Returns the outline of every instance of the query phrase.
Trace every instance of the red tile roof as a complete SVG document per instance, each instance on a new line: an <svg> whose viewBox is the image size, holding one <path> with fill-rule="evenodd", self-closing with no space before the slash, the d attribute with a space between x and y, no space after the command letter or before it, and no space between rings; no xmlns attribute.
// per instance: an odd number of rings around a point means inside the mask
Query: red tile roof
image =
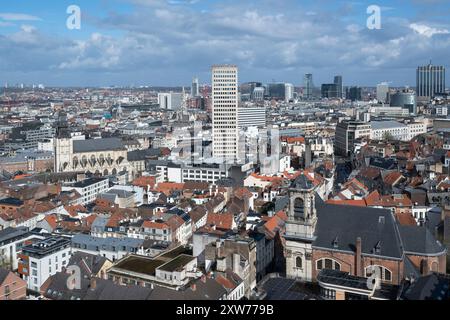
<svg viewBox="0 0 450 320"><path fill-rule="evenodd" d="M221 214L209 213L207 219L207 224L211 225L215 225L218 228L223 229L230 230L233 228L234 216L231 214Z"/></svg>

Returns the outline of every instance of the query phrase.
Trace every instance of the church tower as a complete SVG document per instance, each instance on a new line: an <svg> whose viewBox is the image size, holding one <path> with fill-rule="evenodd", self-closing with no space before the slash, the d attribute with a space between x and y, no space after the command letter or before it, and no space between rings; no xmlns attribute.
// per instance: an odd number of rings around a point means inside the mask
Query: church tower
<svg viewBox="0 0 450 320"><path fill-rule="evenodd" d="M289 205L288 219L286 223L286 231L285 235L286 245L286 274L288 278L295 278L304 281L312 281L312 244L315 239L315 230L317 222L317 215L315 205L315 187L305 174L302 174L292 183L289 189L289 196L290 200Z"/></svg>

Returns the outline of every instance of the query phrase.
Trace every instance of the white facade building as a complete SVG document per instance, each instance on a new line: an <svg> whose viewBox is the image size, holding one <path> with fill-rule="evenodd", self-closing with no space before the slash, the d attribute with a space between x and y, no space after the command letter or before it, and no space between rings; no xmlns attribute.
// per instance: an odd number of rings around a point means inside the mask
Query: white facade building
<svg viewBox="0 0 450 320"><path fill-rule="evenodd" d="M49 277L54 275L58 272L61 272L63 267L66 267L71 255L70 239L61 237L51 237L39 241L27 246L23 247L20 261L19 262L19 272L27 283L27 288L34 291L39 292L41 286Z"/></svg>
<svg viewBox="0 0 450 320"><path fill-rule="evenodd" d="M109 188L109 179L105 178L91 178L76 183L69 186L63 186L61 191L68 191L75 190L81 195L81 199L80 204L83 205L88 204L94 202L99 194L106 192Z"/></svg>
<svg viewBox="0 0 450 320"><path fill-rule="evenodd" d="M227 65L217 65L212 67L212 109L213 141L213 157L220 159L229 159L234 160L238 158L238 152L239 148L238 143L239 138L238 125L238 106L239 102L238 95L238 70L237 66Z"/></svg>
<svg viewBox="0 0 450 320"><path fill-rule="evenodd" d="M265 107L238 107L238 122L239 128L248 127L266 127L267 123L267 112Z"/></svg>
<svg viewBox="0 0 450 320"><path fill-rule="evenodd" d="M171 92L169 93L159 93L158 96L158 105L159 103L161 109L176 110L180 109L182 107L183 99L183 94L181 93L175 93Z"/></svg>
<svg viewBox="0 0 450 320"><path fill-rule="evenodd" d="M408 126L404 124L394 121L371 121L371 133L370 138L373 140L382 140L389 136L394 140L409 141L410 135Z"/></svg>

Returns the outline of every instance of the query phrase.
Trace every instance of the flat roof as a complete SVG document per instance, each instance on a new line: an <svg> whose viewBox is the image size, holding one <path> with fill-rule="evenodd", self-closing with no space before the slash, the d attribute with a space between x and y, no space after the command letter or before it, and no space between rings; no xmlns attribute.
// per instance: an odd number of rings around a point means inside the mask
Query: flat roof
<svg viewBox="0 0 450 320"><path fill-rule="evenodd" d="M188 248L182 246L178 246L178 247L163 254L158 257L158 258L171 259L175 258L180 255L192 255L192 250Z"/></svg>
<svg viewBox="0 0 450 320"><path fill-rule="evenodd" d="M154 259L146 257L130 255L125 258L113 267L133 272L154 276L156 268L157 268L168 262L162 259Z"/></svg>
<svg viewBox="0 0 450 320"><path fill-rule="evenodd" d="M195 259L195 257L189 255L183 254L181 255L180 255L174 259L159 267L158 268L158 269L170 272L176 271L177 269L181 268L187 264Z"/></svg>
<svg viewBox="0 0 450 320"><path fill-rule="evenodd" d="M76 182L76 183L72 185L72 187L77 188L84 188L102 181L107 180L109 179L105 178L90 178L82 181Z"/></svg>

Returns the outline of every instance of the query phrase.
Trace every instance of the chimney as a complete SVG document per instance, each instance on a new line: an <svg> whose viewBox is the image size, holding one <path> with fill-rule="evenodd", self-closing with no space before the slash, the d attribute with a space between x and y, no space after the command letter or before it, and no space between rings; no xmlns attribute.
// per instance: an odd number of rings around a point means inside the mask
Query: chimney
<svg viewBox="0 0 450 320"><path fill-rule="evenodd" d="M362 245L362 241L360 237L359 236L356 240L356 251L355 256L356 260L355 267L356 268L355 273L356 276L362 276L361 259Z"/></svg>
<svg viewBox="0 0 450 320"><path fill-rule="evenodd" d="M203 274L201 277L201 281L204 283L206 283L206 275Z"/></svg>
<svg viewBox="0 0 450 320"><path fill-rule="evenodd" d="M97 281L95 277L92 277L90 280L90 289L95 290L97 285Z"/></svg>
<svg viewBox="0 0 450 320"><path fill-rule="evenodd" d="M196 284L194 283L192 284L191 285L191 290L195 292L196 290Z"/></svg>

